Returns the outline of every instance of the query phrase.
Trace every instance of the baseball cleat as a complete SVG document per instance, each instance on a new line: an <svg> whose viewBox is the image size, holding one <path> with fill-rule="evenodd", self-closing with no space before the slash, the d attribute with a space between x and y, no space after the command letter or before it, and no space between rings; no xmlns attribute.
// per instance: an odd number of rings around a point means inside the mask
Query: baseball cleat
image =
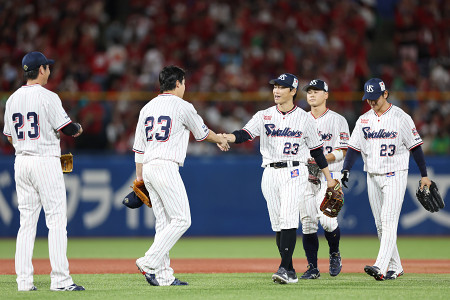
<svg viewBox="0 0 450 300"><path fill-rule="evenodd" d="M286 269L282 267L279 267L278 271L272 275L272 278L273 282L281 284L285 284L289 283L289 278Z"/></svg>
<svg viewBox="0 0 450 300"><path fill-rule="evenodd" d="M330 255L329 264L330 262L329 268L329 272L331 276L336 276L340 273L342 268L342 264L341 257L339 252L335 252Z"/></svg>
<svg viewBox="0 0 450 300"><path fill-rule="evenodd" d="M153 286L159 286L159 284L157 280L156 279L155 274L151 274L144 271L143 268L142 269L136 261L136 265L140 273L143 274L148 283Z"/></svg>
<svg viewBox="0 0 450 300"><path fill-rule="evenodd" d="M404 273L403 271L399 272L393 271L388 271L386 274L385 280L394 280L399 277L405 274Z"/></svg>
<svg viewBox="0 0 450 300"><path fill-rule="evenodd" d="M288 283L296 283L298 282L298 278L296 274L295 270L289 270L291 271L287 271L288 279Z"/></svg>
<svg viewBox="0 0 450 300"><path fill-rule="evenodd" d="M82 286L76 285L77 284L73 284L68 286L60 288L52 288L49 290L56 291L83 291L86 289Z"/></svg>
<svg viewBox="0 0 450 300"><path fill-rule="evenodd" d="M174 286L181 286L188 285L188 283L183 281L178 280L180 279L175 278L171 285Z"/></svg>
<svg viewBox="0 0 450 300"><path fill-rule="evenodd" d="M315 267L311 264L308 264L307 269L307 271L299 278L302 279L316 279L320 277L320 273L318 269L319 268L313 268Z"/></svg>
<svg viewBox="0 0 450 300"><path fill-rule="evenodd" d="M27 291L37 291L38 290L36 286L33 285L30 289L25 289L27 290L23 289L19 289L18 291L20 292Z"/></svg>
<svg viewBox="0 0 450 300"><path fill-rule="evenodd" d="M365 266L364 269L365 272L369 275L375 278L375 280L379 281L383 281L385 279L384 276L378 267L374 266Z"/></svg>

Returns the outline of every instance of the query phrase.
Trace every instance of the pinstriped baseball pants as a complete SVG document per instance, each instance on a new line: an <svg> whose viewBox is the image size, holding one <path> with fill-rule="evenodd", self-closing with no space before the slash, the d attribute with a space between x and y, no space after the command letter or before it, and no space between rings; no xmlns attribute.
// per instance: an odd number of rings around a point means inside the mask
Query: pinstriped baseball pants
<svg viewBox="0 0 450 300"><path fill-rule="evenodd" d="M18 207L20 214L20 227L17 236L15 259L15 266L17 277L18 290L29 290L33 285L33 277L34 269L32 263L32 258L38 220L41 208L44 208L46 224L49 230L48 237L49 255L51 266L51 288L59 288L74 284L69 273L69 264L67 258L67 233L66 229L67 221L66 213L67 209L65 185L59 157L17 156L15 162L15 177L18 200Z"/></svg>
<svg viewBox="0 0 450 300"><path fill-rule="evenodd" d="M179 172L179 165L171 161L161 160L154 160L143 165L143 178L151 200L152 206L156 221L154 242L144 256L136 260L143 268L145 272L153 273L161 286L166 286L171 284L175 278L173 274L173 270L170 266L169 252L178 240L191 225L191 217L189 203L185 187Z"/></svg>
<svg viewBox="0 0 450 300"><path fill-rule="evenodd" d="M396 171L394 176L381 175L368 173L367 178L369 201L375 221L378 237L380 241L380 247L377 259L374 265L380 268L381 272L386 275L387 270L398 271L403 271L397 246L397 231L399 218L406 189L408 170Z"/></svg>

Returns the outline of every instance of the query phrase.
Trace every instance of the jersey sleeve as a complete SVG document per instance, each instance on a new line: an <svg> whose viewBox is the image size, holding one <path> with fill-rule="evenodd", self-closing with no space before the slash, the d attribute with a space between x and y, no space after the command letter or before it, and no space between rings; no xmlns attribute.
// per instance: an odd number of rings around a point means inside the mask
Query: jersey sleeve
<svg viewBox="0 0 450 300"><path fill-rule="evenodd" d="M317 125L312 116L308 115L308 119L305 123L305 137L304 137L309 150L312 150L317 149L323 146L323 142L319 134L319 129L318 131Z"/></svg>
<svg viewBox="0 0 450 300"><path fill-rule="evenodd" d="M3 134L6 136L10 137L12 136L11 129L11 121L8 116L9 116L9 107L8 102L7 102L4 115L4 125Z"/></svg>
<svg viewBox="0 0 450 300"><path fill-rule="evenodd" d="M48 118L49 122L54 129L58 131L72 122L70 118L67 114L62 105L61 99L60 99L58 95L57 95L53 93L48 96L47 95L45 96L49 98L47 110L48 112Z"/></svg>
<svg viewBox="0 0 450 300"><path fill-rule="evenodd" d="M361 129L361 123L360 119L362 118L359 118L356 123L352 133L348 142L348 147L353 149L359 152L361 152L361 137L362 132Z"/></svg>
<svg viewBox="0 0 450 300"><path fill-rule="evenodd" d="M191 103L185 102L180 106L181 112L180 117L181 121L192 134L197 141L203 141L208 137L209 133L209 128L205 125L203 120L197 112L194 107Z"/></svg>
<svg viewBox="0 0 450 300"><path fill-rule="evenodd" d="M405 115L402 121L401 127L401 131L402 141L406 147L410 150L422 144L423 144L423 142L418 132L415 127L415 125L412 119L409 115Z"/></svg>
<svg viewBox="0 0 450 300"><path fill-rule="evenodd" d="M339 120L338 127L339 137L337 140L337 145L336 143L335 149L347 149L350 136L349 131L349 127L347 122L345 118L343 117L342 116Z"/></svg>
<svg viewBox="0 0 450 300"><path fill-rule="evenodd" d="M146 139L145 132L144 127L145 127L143 115L142 110L141 110L138 121L137 126L136 124L135 138L132 150L136 153L140 154L144 154L145 150L145 137Z"/></svg>
<svg viewBox="0 0 450 300"><path fill-rule="evenodd" d="M255 137L256 137L261 135L261 131L263 127L263 125L262 112L260 111L253 116L243 128L243 130L247 132L250 136L252 141Z"/></svg>

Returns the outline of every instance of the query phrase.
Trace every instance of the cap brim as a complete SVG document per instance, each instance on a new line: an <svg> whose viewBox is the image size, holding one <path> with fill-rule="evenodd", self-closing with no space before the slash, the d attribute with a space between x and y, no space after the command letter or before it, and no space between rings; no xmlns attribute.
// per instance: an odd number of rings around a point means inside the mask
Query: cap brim
<svg viewBox="0 0 450 300"><path fill-rule="evenodd" d="M383 91L381 92L364 93L362 100L362 101L369 100L376 100L385 92Z"/></svg>
<svg viewBox="0 0 450 300"><path fill-rule="evenodd" d="M52 59L47 59L47 64L50 65L54 64L55 61Z"/></svg>
<svg viewBox="0 0 450 300"><path fill-rule="evenodd" d="M277 78L278 79L273 79L268 82L271 84L276 84L290 88L292 88L292 86L288 85L284 82L281 80Z"/></svg>

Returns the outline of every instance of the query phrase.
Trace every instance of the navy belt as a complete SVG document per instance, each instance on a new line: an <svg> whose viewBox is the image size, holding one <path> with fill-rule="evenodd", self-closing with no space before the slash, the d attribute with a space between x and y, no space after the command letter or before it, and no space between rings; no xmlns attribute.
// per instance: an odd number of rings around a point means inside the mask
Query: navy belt
<svg viewBox="0 0 450 300"><path fill-rule="evenodd" d="M280 162L270 163L269 166L274 168L276 169L280 168L284 168L292 166L292 167L299 166L300 164L300 162L298 161L292 161L292 165L290 164L291 162Z"/></svg>

